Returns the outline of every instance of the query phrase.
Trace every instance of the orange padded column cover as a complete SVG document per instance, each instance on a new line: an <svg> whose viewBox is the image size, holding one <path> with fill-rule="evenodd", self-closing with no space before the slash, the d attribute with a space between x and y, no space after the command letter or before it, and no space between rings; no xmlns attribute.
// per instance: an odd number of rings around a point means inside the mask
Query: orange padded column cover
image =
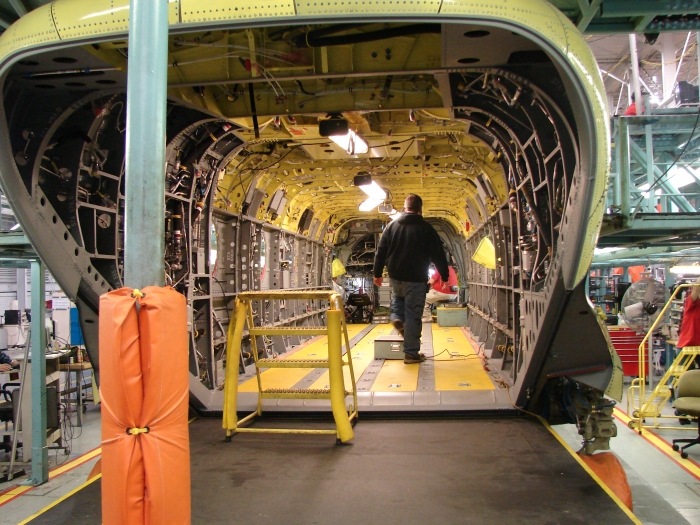
<svg viewBox="0 0 700 525"><path fill-rule="evenodd" d="M190 470L187 420L188 408L188 341L185 297L170 288L148 287L140 300L132 297L133 290L126 288L103 295L100 302L100 346L102 414L102 505L103 525L157 525L190 524ZM133 435L129 429L140 429ZM137 299L140 305L138 313L136 307Z"/></svg>

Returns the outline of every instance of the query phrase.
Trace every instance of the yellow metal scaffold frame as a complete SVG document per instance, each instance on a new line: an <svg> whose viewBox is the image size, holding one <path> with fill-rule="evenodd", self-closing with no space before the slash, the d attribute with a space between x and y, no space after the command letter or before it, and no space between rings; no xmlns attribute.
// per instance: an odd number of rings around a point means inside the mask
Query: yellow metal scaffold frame
<svg viewBox="0 0 700 525"><path fill-rule="evenodd" d="M669 429L676 430L691 430L691 428L674 426L661 426L659 419L669 419L690 418L689 416L663 415L662 410L671 397L672 389L676 388L682 374L687 371L694 361L696 356L700 355L700 347L684 347L678 354L661 379L647 398L646 391L646 365L645 352L648 341L656 328L663 320L667 311L675 298L681 290L696 286L695 284L683 284L678 286L647 332L639 346L639 377L632 380L627 397L627 413L631 420L628 424L629 429L635 429L641 434L643 428ZM644 424L646 417L653 418L653 424L649 425ZM639 401L635 405L635 399Z"/></svg>
<svg viewBox="0 0 700 525"><path fill-rule="evenodd" d="M234 433L250 432L304 434L335 434L338 443L350 441L354 437L353 426L358 416L357 390L347 329L345 322L342 298L334 291L319 290L315 291L266 291L241 293L236 297L234 318L229 324L227 348L227 362L224 394L223 427L226 431L227 442ZM262 415L262 402L265 398L288 399L330 399L332 412L337 430L248 428L240 426ZM326 312L326 326L287 327L283 326L255 326L251 303L255 301L292 300L297 299L329 301L329 308ZM328 335L328 359L295 359L259 358L256 337L264 335ZM329 372L329 389L263 389L261 371L268 368L327 368ZM244 329L247 322L252 354L254 358L258 391L257 410L245 417L238 420L237 407L239 364ZM348 366L353 390L345 391L343 366ZM345 400L350 395L353 399L352 407L346 407ZM343 338L346 350L345 357L342 352Z"/></svg>

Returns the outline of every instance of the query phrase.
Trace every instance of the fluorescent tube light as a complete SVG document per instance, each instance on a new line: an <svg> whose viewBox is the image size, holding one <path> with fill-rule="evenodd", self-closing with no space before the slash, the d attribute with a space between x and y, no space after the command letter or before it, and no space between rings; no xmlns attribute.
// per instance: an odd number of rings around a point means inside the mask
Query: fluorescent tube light
<svg viewBox="0 0 700 525"><path fill-rule="evenodd" d="M359 209L360 211L367 212L371 211L384 201L384 199L374 199L371 197L360 204Z"/></svg>
<svg viewBox="0 0 700 525"><path fill-rule="evenodd" d="M690 265L684 266L678 265L670 268L670 272L677 275L700 275L700 265Z"/></svg>
<svg viewBox="0 0 700 525"><path fill-rule="evenodd" d="M371 198L375 200L385 200L387 196L385 191L375 182L377 181L373 181L369 184L360 186L358 187L364 192Z"/></svg>
<svg viewBox="0 0 700 525"><path fill-rule="evenodd" d="M345 150L351 155L368 153L368 143L365 141L352 130L349 130L347 134L343 135L332 135L328 137L339 146Z"/></svg>

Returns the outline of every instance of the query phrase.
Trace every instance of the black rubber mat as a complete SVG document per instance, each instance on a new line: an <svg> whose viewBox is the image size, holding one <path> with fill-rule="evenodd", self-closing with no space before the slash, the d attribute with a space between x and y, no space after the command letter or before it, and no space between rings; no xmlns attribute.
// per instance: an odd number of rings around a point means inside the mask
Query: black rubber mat
<svg viewBox="0 0 700 525"><path fill-rule="evenodd" d="M333 436L253 434L237 434L230 443L224 443L220 420L197 420L191 424L192 474L192 524L219 524L242 523L299 525L322 524L426 525L514 523L523 524L622 524L632 522L544 427L533 420L515 419L496 419L360 421L355 429L356 437L353 445L337 446ZM97 525L101 522L99 480L30 522L34 525L45 524ZM269 421L270 426L309 426L302 421Z"/></svg>

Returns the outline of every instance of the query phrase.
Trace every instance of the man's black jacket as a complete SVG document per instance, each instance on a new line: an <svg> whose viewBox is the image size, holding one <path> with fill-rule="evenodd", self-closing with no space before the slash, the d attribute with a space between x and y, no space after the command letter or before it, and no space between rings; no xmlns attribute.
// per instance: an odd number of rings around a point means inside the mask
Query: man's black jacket
<svg viewBox="0 0 700 525"><path fill-rule="evenodd" d="M378 245L374 263L374 277L381 277L386 264L389 277L395 280L410 282L427 282L430 262L434 263L443 280L447 281L449 276L447 260L438 234L434 228L418 214L412 213L403 213L399 218L393 221L385 228Z"/></svg>

